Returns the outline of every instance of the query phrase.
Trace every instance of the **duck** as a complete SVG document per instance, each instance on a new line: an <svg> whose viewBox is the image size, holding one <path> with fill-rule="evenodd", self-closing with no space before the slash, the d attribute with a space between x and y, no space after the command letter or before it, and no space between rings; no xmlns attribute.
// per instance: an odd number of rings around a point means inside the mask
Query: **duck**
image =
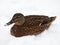
<svg viewBox="0 0 60 45"><path fill-rule="evenodd" d="M29 15L25 16L21 13L15 13L12 18L8 23L6 23L7 26L13 24L13 23L15 24L11 27L10 32L12 36L19 37L30 35L37 35L41 33L45 30L48 30L51 24L56 18L56 16L52 17L51 17L44 15Z"/></svg>

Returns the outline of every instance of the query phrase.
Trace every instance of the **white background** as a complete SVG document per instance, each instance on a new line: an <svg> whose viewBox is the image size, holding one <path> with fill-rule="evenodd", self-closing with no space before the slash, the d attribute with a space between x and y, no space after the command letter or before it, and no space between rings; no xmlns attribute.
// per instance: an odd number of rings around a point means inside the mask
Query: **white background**
<svg viewBox="0 0 60 45"><path fill-rule="evenodd" d="M0 45L60 45L60 0L0 0ZM27 36L16 38L15 37L10 35L10 29L12 26L13 25L8 26L4 26L5 24L11 20L12 16L16 13L19 13L17 12L22 13L25 15L30 15L30 14L34 15L32 14L44 15L53 16L57 16L56 20L53 22L49 29L49 30L44 31L43 33L38 35L39 36Z"/></svg>

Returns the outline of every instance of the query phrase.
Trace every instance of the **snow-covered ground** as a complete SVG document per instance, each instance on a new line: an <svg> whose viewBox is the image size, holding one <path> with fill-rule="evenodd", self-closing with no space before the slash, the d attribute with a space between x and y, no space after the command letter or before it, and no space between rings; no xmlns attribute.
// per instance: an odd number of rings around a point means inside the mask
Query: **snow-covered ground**
<svg viewBox="0 0 60 45"><path fill-rule="evenodd" d="M60 45L60 0L0 0L0 45ZM10 28L11 28L13 24L9 26L3 26L8 22L9 22L14 14L18 12L21 13L23 13L25 15L35 14L39 14L42 15L40 14L44 15L53 16L57 16L56 20L53 22L49 29L44 31L43 33L38 35L39 36L33 36L35 35L31 36L27 36L16 38L15 37L10 35Z"/></svg>

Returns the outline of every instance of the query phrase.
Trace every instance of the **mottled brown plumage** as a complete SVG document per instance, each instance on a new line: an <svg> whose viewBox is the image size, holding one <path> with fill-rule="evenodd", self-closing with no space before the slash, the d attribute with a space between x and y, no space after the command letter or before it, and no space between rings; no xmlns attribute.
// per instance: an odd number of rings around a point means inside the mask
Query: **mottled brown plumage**
<svg viewBox="0 0 60 45"><path fill-rule="evenodd" d="M37 35L44 31L46 29L48 29L52 22L53 21L55 20L56 16L54 17L50 17L42 15L34 15L24 16L24 15L20 13L16 13L13 17L11 21L6 24L9 25L13 23L15 23L11 29L10 32L11 30L11 35L16 36L14 37L19 37L29 35Z"/></svg>

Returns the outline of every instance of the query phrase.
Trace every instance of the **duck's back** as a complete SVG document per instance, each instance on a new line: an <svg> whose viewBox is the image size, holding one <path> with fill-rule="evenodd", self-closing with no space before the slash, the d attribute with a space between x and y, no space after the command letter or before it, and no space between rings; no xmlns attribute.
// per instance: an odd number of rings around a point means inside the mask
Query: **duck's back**
<svg viewBox="0 0 60 45"><path fill-rule="evenodd" d="M25 16L25 24L24 22L23 26L39 26L39 24L43 22L43 21L48 19L49 17L48 16L40 15L28 15L30 16Z"/></svg>

